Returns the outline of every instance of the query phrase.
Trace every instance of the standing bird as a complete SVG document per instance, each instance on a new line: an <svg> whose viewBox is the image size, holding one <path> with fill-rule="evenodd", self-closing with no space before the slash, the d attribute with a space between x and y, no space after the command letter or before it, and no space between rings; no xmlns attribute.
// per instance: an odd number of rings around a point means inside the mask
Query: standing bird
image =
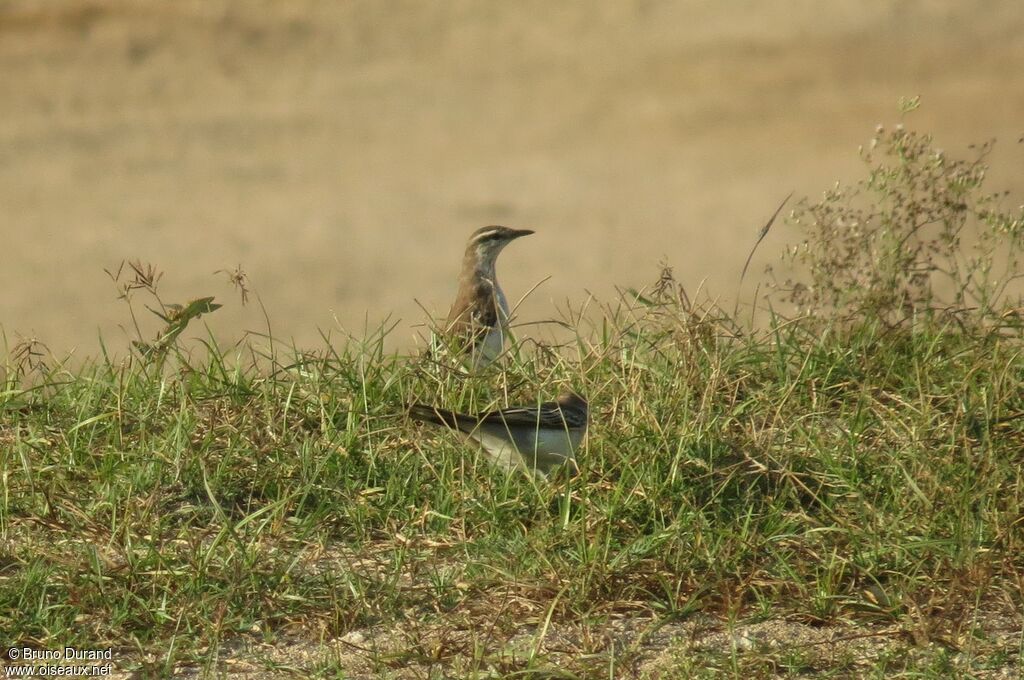
<svg viewBox="0 0 1024 680"><path fill-rule="evenodd" d="M458 291L444 326L445 334L457 339L461 350L468 354L472 368L478 368L494 361L503 351L510 311L506 298L497 281L495 265L498 255L512 240L535 233L527 229L515 229L499 226L489 226L476 230L468 241L464 256Z"/></svg>
<svg viewBox="0 0 1024 680"><path fill-rule="evenodd" d="M508 471L518 466L543 478L558 465L567 464L575 475L578 471L575 454L587 430L588 418L588 402L575 392L565 392L554 401L534 406L514 407L474 414L465 414L416 403L410 409L410 417L416 420L445 426L458 431L468 441L477 443L494 463Z"/></svg>

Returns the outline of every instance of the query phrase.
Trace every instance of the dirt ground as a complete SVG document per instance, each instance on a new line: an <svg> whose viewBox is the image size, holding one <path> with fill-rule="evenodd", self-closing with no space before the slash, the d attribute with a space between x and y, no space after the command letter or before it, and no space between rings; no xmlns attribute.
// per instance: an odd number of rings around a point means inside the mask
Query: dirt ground
<svg viewBox="0 0 1024 680"><path fill-rule="evenodd" d="M736 296L738 273L759 227L786 193L817 195L837 179L857 176L857 150L879 122L896 122L898 97L921 94L924 104L909 123L933 132L950 153L963 153L968 143L998 138L991 187L1023 194L1024 16L1016 0L969 4L960 0L792 0L782 3L641 0L564 3L264 0L0 0L0 324L9 344L34 336L58 352L95 353L99 332L113 349L124 349L128 314L105 272L129 257L152 262L166 273L161 283L166 302L213 294L226 306L208 321L223 339L265 326L258 305L243 307L221 270L242 266L265 305L277 336L318 345L318 328L361 332L389 316L399 322L392 343L409 343L427 312L441 316L448 308L465 236L479 225L499 223L538 231L503 254L500 273L512 301L543 281L520 310L520 320L550 319L553 305L652 282L663 258L692 290L701 284L727 300ZM752 273L779 254L791 233L777 228L759 251Z"/></svg>
<svg viewBox="0 0 1024 680"><path fill-rule="evenodd" d="M497 645L500 651L483 661L462 656L479 640L473 631L455 630L439 625L433 631L383 630L354 631L341 638L317 643L297 640L289 644L268 645L237 639L218 662L216 671L233 680L294 677L298 673L333 667L354 678L511 677L561 678L602 677L655 680L696 677L743 677L745 666L752 677L864 677L885 667L884 659L906 659L909 665L929 666L921 661L938 657L945 648L950 674L989 680L1011 680L1019 677L1020 667L1011 657L1021 638L1013 617L990 617L972 632L983 639L986 653L996 648L1005 655L1002 664L939 640L913 643L911 634L895 626L816 626L780 619L730 625L708 617L696 617L684 622L668 622L629 616L612 620L598 633L573 624L525 625ZM203 678L203 668L175 668L182 678ZM890 662L890 672L899 668L902 663ZM448 658L430 659L429 651Z"/></svg>
<svg viewBox="0 0 1024 680"><path fill-rule="evenodd" d="M426 678L491 677L563 678L608 677L653 680L698 677L876 677L931 669L934 677L965 677L992 680L1020 678L1020 613L1006 608L983 606L957 634L923 634L922 629L894 623L818 625L782 618L731 623L711 616L690 616L683 621L611 612L603 625L591 626L531 619L510 630L496 631L495 622L483 617L472 627L444 623L377 626L330 639L311 634L278 637L271 643L260 639L260 631L232 637L209 655L207 665L183 664L173 667L174 677L193 679L220 677L240 680L307 677L388 678L395 680ZM149 676L148 669L161 668L159 655L141 656L133 651L118 655L112 677L127 680Z"/></svg>

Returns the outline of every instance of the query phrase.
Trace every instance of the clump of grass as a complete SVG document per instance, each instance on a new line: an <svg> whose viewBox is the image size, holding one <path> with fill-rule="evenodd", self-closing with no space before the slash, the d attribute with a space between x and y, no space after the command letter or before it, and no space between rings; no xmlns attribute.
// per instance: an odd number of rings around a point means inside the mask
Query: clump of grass
<svg viewBox="0 0 1024 680"><path fill-rule="evenodd" d="M840 316L876 316L891 324L924 316L957 317L968 321L1020 329L1020 287L1021 253L1024 246L1024 206L1013 211L1001 207L1005 194L984 191L992 142L972 146L972 158L956 159L937 146L931 136L899 125L892 127L879 126L869 144L860 151L868 176L849 187L836 183L819 201L801 200L793 212L792 221L803 230L803 240L786 252L786 260L805 269L807 278L787 280L781 287L803 312L828 319ZM905 113L917 107L917 99L904 103Z"/></svg>
<svg viewBox="0 0 1024 680"><path fill-rule="evenodd" d="M127 304L138 339L132 341L133 348L147 361L162 361L170 350L175 348L178 339L192 321L219 309L221 305L214 303L214 297L201 297L182 304L164 302L161 298L157 287L163 274L152 265L133 261L127 263L131 274L126 277L123 261L116 272L106 271L119 290L119 298ZM134 294L140 290L146 292L158 305L157 309L146 307L149 311L163 321L164 325L152 342L145 341L133 305ZM228 272L229 279L241 290L243 305L247 298L248 290L245 286L245 275L239 270Z"/></svg>
<svg viewBox="0 0 1024 680"><path fill-rule="evenodd" d="M212 670L238 639L279 645L297 637L325 642L356 631L403 631L392 643L361 643L369 675L436 666L456 675L552 671L620 677L636 672L659 625L700 615L719 622L786 618L819 626L856 624L909 644L1018 663L1012 646L996 642L976 612L1000 611L1019 624L1024 564L1020 515L1024 493L1024 361L1019 334L993 333L963 319L990 317L995 306L972 305L909 327L891 319L934 298L918 279L877 275L870 295L850 298L844 284L813 296L814 318L772 318L764 329L745 328L732 314L692 301L667 269L649 290L625 293L596 316L570 308L561 321L576 331L568 347L519 346L498 372L467 376L429 359L385 352L386 329L310 351L288 350L266 337L225 349L209 338L202 358L176 349L184 336L175 333L158 371L146 353L121 361L106 357L71 371L52 361L40 386L23 385L24 370L9 365L0 409L0 627L19 645L117 647L124 664L156 676L188 665ZM566 381L587 395L595 412L578 479L551 484L499 472L447 433L416 428L403 415L406 403L427 400L467 409L534 400ZM805 673L858 667L849 658L834 666L811 650L745 656L734 649L685 660L692 673L790 668ZM942 675L954 662L927 654L874 659L872 668ZM806 241L813 279L832 266L832 238ZM875 245L904 232L899 211L865 222L888 233L865 237ZM616 643L617 620L652 621L635 645ZM306 667L326 674L351 668L321 660ZM549 634L571 624L580 634L570 643ZM926 176L945 183L945 171L925 163ZM971 185L957 199L972 206Z"/></svg>

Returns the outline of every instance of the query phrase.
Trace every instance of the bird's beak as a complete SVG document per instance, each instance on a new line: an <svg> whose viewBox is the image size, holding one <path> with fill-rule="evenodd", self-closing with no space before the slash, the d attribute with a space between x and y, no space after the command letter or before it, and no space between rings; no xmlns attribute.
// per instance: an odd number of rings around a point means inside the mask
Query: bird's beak
<svg viewBox="0 0 1024 680"><path fill-rule="evenodd" d="M511 231L510 240L530 235L536 233L532 230L528 229L516 229Z"/></svg>

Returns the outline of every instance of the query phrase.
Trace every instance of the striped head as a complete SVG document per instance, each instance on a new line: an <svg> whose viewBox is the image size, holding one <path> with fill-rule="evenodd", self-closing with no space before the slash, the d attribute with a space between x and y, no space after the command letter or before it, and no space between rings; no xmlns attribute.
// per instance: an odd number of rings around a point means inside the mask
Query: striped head
<svg viewBox="0 0 1024 680"><path fill-rule="evenodd" d="M498 254L512 241L523 236L533 234L534 230L524 229L516 229L500 226L487 226L477 230L471 235L467 244L466 255L467 260L473 261L477 269L488 271L493 269Z"/></svg>

